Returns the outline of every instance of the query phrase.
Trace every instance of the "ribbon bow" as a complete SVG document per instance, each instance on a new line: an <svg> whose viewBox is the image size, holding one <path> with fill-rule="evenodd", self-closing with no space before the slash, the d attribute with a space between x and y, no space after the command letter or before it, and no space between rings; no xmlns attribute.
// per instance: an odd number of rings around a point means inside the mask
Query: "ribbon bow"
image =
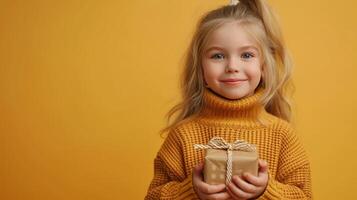
<svg viewBox="0 0 357 200"><path fill-rule="evenodd" d="M236 140L235 142L231 143L227 143L223 138L219 137L213 137L209 142L207 145L198 144L194 144L194 148L197 149L216 149L227 150L227 164L226 181L226 185L227 185L231 182L232 176L232 152L233 150L237 150L249 152L256 151L256 150L255 146L250 144L245 141L241 140Z"/></svg>

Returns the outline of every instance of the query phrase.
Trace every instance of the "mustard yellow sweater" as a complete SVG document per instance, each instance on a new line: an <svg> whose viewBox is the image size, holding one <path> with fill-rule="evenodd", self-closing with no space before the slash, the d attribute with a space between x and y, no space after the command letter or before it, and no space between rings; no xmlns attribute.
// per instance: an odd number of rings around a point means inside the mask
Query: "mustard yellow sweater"
<svg viewBox="0 0 357 200"><path fill-rule="evenodd" d="M192 170L194 166L204 160L204 151L200 150L194 150L193 144L207 144L210 139L215 136L221 137L228 142L232 142L238 139L244 140L257 146L260 158L268 162L269 172L269 178L268 185L265 192L258 198L262 200L273 199L312 199L310 167L308 159L302 145L299 140L294 130L289 123L268 113L258 102L262 94L262 89L259 89L254 95L238 100L228 100L216 94L209 89L205 89L204 96L204 107L198 117L171 130L154 159L154 175L145 198L146 200L155 199L198 199L192 187ZM264 119L268 124L262 125L256 122L257 117Z"/></svg>

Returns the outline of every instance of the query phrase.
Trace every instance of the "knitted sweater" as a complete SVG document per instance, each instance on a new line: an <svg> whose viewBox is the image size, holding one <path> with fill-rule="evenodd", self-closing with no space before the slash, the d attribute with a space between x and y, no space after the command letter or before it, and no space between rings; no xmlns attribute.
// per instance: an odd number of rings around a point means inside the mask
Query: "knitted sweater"
<svg viewBox="0 0 357 200"><path fill-rule="evenodd" d="M306 153L295 132L289 123L268 113L258 102L263 93L263 89L259 89L251 96L236 100L229 100L220 96L206 88L204 92L204 105L198 117L180 125L170 131L154 160L154 175L145 198L146 200L157 199L199 199L193 190L192 179L192 168L204 160L204 151L200 150L194 150L193 144L207 144L212 137L216 136L221 137L228 142L233 142L238 139L243 140L256 145L260 158L268 162L268 171L269 177L268 184L265 191L258 199L264 200L273 199L312 199L310 165ZM263 119L266 123L264 126L256 121L257 117Z"/></svg>

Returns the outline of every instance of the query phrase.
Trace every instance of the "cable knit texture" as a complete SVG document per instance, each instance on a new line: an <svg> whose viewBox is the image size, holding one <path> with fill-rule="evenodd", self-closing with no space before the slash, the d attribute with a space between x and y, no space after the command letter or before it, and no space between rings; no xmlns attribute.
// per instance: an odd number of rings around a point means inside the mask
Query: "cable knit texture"
<svg viewBox="0 0 357 200"><path fill-rule="evenodd" d="M194 150L193 144L207 144L212 137L216 136L221 137L228 142L233 142L238 139L246 141L257 146L260 158L268 161L269 171L268 169L269 177L268 185L265 191L258 199L264 200L275 199L312 199L310 167L306 153L295 132L289 123L268 113L259 102L264 90L259 89L251 96L237 100L229 100L220 96L206 88L204 92L204 107L198 116L186 123L182 124L171 130L154 159L154 175L145 198L146 200L157 199L198 199L192 187L192 168L204 160L204 151L200 150ZM259 117L266 123L264 125L256 121Z"/></svg>

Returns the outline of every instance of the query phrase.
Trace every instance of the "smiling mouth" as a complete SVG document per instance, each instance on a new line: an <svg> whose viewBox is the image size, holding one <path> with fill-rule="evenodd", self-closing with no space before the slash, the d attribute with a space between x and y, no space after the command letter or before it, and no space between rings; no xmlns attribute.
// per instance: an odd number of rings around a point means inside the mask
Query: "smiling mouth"
<svg viewBox="0 0 357 200"><path fill-rule="evenodd" d="M235 85L240 84L245 81L247 80L236 80L234 81L220 81L223 83L227 85Z"/></svg>
<svg viewBox="0 0 357 200"><path fill-rule="evenodd" d="M226 79L228 80L223 80L220 82L227 84L234 84L241 83L247 80L241 79Z"/></svg>

